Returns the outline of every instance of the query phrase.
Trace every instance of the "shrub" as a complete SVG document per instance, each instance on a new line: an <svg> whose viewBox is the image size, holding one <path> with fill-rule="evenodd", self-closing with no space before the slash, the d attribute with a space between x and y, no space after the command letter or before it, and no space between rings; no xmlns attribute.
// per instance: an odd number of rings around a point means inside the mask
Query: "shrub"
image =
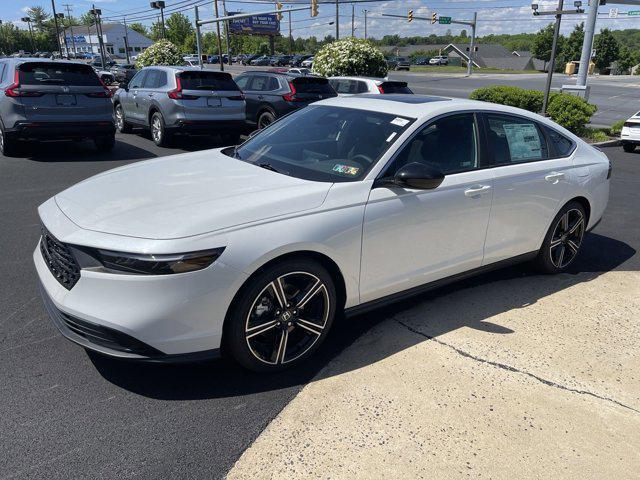
<svg viewBox="0 0 640 480"><path fill-rule="evenodd" d="M596 111L597 107L588 103L584 99L568 94L551 93L546 111L550 118L560 125L575 133L581 133L585 126ZM476 100L484 101L521 108L536 113L541 113L544 93L536 90L530 90L509 86L490 86L477 89L471 93L470 98Z"/></svg>
<svg viewBox="0 0 640 480"><path fill-rule="evenodd" d="M610 129L610 133L613 135L619 135L621 132L625 122L625 120L621 120L616 122L612 125Z"/></svg>
<svg viewBox="0 0 640 480"><path fill-rule="evenodd" d="M579 134L584 130L585 126L590 120L593 114L597 111L597 107L576 96L567 94L556 94L550 99L547 112L551 119L571 132Z"/></svg>
<svg viewBox="0 0 640 480"><path fill-rule="evenodd" d="M335 41L324 46L314 57L313 72L323 76L356 76L385 77L388 71L386 60L382 52L366 40L349 37L343 40Z"/></svg>
<svg viewBox="0 0 640 480"><path fill-rule="evenodd" d="M145 50L137 57L136 66L138 69L149 66L163 65L168 66L185 64L179 49L172 43L166 40L160 40L149 47Z"/></svg>

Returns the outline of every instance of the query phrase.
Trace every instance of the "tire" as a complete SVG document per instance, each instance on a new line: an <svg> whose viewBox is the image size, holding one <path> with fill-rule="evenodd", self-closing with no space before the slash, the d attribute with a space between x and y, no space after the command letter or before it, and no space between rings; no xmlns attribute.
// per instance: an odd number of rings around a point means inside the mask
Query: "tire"
<svg viewBox="0 0 640 480"><path fill-rule="evenodd" d="M544 273L560 273L566 271L579 254L587 224L587 217L583 206L575 201L571 201L563 207L553 220L544 240L535 262L537 269Z"/></svg>
<svg viewBox="0 0 640 480"><path fill-rule="evenodd" d="M109 152L114 149L115 143L115 134L109 136L103 137L98 137L94 139L95 147L101 152Z"/></svg>
<svg viewBox="0 0 640 480"><path fill-rule="evenodd" d="M17 155L18 151L18 144L17 140L9 138L5 135L4 131L0 126L0 152L3 156L8 157L12 157Z"/></svg>
<svg viewBox="0 0 640 480"><path fill-rule="evenodd" d="M170 134L166 130L164 119L161 113L156 111L153 114L151 118L150 125L152 139L157 146L162 147L170 147L172 143L172 139Z"/></svg>
<svg viewBox="0 0 640 480"><path fill-rule="evenodd" d="M635 151L636 145L634 144L628 143L624 143L623 146L623 150L628 153L631 153Z"/></svg>
<svg viewBox="0 0 640 480"><path fill-rule="evenodd" d="M313 260L291 259L272 265L249 280L237 296L229 313L225 325L224 349L241 365L250 370L262 372L273 372L287 369L305 361L313 354L326 338L334 319L337 302L337 296L333 280L325 268ZM287 302L281 302L283 291Z"/></svg>
<svg viewBox="0 0 640 480"><path fill-rule="evenodd" d="M258 129L260 130L267 127L272 123L275 121L275 116L272 112L267 110L267 111L262 112L258 117L257 122Z"/></svg>
<svg viewBox="0 0 640 480"><path fill-rule="evenodd" d="M115 107L115 119L116 127L120 133L126 134L131 132L132 128L130 124L125 120L124 111L121 104L119 102Z"/></svg>

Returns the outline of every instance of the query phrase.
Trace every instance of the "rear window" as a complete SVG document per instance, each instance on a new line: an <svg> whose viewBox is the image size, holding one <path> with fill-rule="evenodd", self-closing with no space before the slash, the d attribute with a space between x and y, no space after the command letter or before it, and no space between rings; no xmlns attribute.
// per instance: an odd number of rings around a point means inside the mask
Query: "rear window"
<svg viewBox="0 0 640 480"><path fill-rule="evenodd" d="M102 86L96 74L92 68L86 65L56 63L52 62L48 63L27 63L19 66L20 76L20 83L24 85L44 85L48 84L57 85L88 86Z"/></svg>
<svg viewBox="0 0 640 480"><path fill-rule="evenodd" d="M413 93L409 87L408 87L406 82L384 82L379 86L383 91L383 93L388 94L411 94Z"/></svg>
<svg viewBox="0 0 640 480"><path fill-rule="evenodd" d="M184 90L196 90L200 89L205 90L234 91L238 91L239 89L237 85L233 80L230 74L226 73L207 72L195 71L187 71L180 73L179 77L181 81L181 85Z"/></svg>
<svg viewBox="0 0 640 480"><path fill-rule="evenodd" d="M292 80L292 82L298 93L330 94L335 94L335 91L326 78L299 77Z"/></svg>

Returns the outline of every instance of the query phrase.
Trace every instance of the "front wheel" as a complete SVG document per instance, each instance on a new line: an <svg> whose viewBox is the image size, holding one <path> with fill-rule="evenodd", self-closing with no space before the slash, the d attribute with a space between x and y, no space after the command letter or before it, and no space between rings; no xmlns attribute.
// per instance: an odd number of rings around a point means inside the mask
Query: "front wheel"
<svg viewBox="0 0 640 480"><path fill-rule="evenodd" d="M124 110L121 104L117 104L115 108L115 121L117 129L121 133L131 133L131 126L125 119Z"/></svg>
<svg viewBox="0 0 640 480"><path fill-rule="evenodd" d="M325 339L334 319L337 302L336 292L333 280L324 267L312 260L288 260L270 267L249 281L239 294L225 326L225 347L238 363L250 370L267 372L283 370L304 361L312 355Z"/></svg>
<svg viewBox="0 0 640 480"><path fill-rule="evenodd" d="M580 203L572 201L563 207L554 219L546 235L535 262L538 269L545 273L560 273L567 270L579 253L587 224L585 211Z"/></svg>

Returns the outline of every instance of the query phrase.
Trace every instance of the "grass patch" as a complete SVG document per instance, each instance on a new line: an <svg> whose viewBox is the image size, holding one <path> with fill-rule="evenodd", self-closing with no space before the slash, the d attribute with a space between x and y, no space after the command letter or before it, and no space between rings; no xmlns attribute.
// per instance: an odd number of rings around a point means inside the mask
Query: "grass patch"
<svg viewBox="0 0 640 480"><path fill-rule="evenodd" d="M580 137L589 143L595 143L602 142L610 140L611 129L607 128L599 128L585 127L583 131L580 133Z"/></svg>
<svg viewBox="0 0 640 480"><path fill-rule="evenodd" d="M411 71L416 72L452 73L467 73L467 67L453 66L448 65L446 66L411 66ZM487 73L512 74L523 74L542 73L535 70L505 70L493 68L474 68L472 73L480 73L478 74Z"/></svg>

